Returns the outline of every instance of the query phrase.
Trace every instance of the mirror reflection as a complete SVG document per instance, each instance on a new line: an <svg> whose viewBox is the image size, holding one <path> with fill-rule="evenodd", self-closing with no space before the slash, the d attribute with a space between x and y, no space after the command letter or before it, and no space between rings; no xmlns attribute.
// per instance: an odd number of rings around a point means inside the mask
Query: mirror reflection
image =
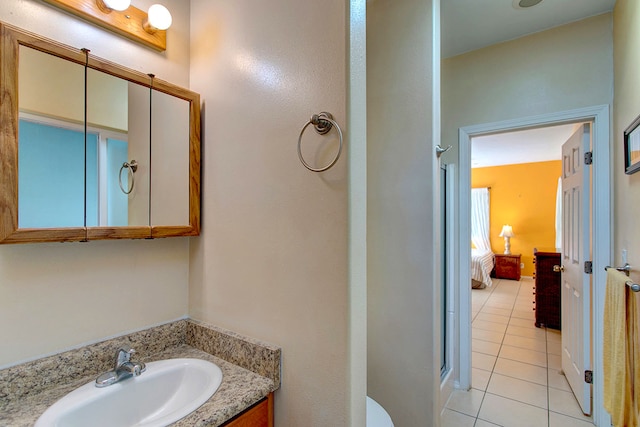
<svg viewBox="0 0 640 427"><path fill-rule="evenodd" d="M0 82L3 101L0 111L3 133L0 143L0 159L3 166L0 187L0 244L15 243L194 236L200 232L200 99L198 94L153 77L92 56L87 51L66 46L29 34L0 22L0 28L10 48L0 50L0 59L7 74Z"/></svg>
<svg viewBox="0 0 640 427"><path fill-rule="evenodd" d="M149 106L150 88L128 81L94 69L87 69L87 120L88 134L87 143L92 145L88 153L94 149L93 144L97 143L97 157L87 157L88 183L87 200L88 206L98 206L97 211L88 211L87 226L149 226L149 187L150 157ZM94 182L88 178L98 177Z"/></svg>
<svg viewBox="0 0 640 427"><path fill-rule="evenodd" d="M84 145L84 66L23 46L19 47L19 87L18 106L19 110L18 173L18 225L22 228L81 227L84 223L85 196L84 179L85 154ZM87 150L88 159L95 157L95 151ZM87 205L89 210L96 206Z"/></svg>
<svg viewBox="0 0 640 427"><path fill-rule="evenodd" d="M87 85L86 140L84 123L85 87L84 66L20 45L19 92L19 194L19 228L41 228L149 225L149 206L150 88L89 68L86 74ZM132 160L136 163L135 173L130 165Z"/></svg>

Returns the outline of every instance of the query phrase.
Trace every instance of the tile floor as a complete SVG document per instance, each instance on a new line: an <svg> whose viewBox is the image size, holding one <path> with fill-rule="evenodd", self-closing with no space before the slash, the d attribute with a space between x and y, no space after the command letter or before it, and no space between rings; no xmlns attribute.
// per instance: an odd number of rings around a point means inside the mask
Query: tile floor
<svg viewBox="0 0 640 427"><path fill-rule="evenodd" d="M592 427L591 419L583 415L565 378L561 373L561 333L556 330L535 328L534 323L532 279L524 278L520 281L494 279L493 286L482 290L472 290L472 389L468 391L454 391L442 414L442 427L488 427L492 426L519 427Z"/></svg>

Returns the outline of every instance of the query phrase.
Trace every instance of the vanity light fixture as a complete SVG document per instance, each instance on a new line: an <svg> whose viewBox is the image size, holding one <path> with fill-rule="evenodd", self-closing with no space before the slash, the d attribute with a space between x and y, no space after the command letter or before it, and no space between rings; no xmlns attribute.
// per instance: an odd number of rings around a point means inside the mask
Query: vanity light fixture
<svg viewBox="0 0 640 427"><path fill-rule="evenodd" d="M168 9L164 6L160 4L155 4L150 6L148 12L148 17L147 21L143 25L144 29L148 32L153 33L159 30L166 30L171 26L172 22L172 17Z"/></svg>
<svg viewBox="0 0 640 427"><path fill-rule="evenodd" d="M172 23L171 13L164 6L157 4L151 6L148 13L131 5L131 0L44 0L44 1L111 31L159 51L166 51L166 31Z"/></svg>

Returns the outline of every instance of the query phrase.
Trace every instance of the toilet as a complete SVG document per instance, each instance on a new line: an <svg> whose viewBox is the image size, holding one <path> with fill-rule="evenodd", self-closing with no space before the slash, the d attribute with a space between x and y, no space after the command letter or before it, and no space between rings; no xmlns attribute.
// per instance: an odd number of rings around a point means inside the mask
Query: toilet
<svg viewBox="0 0 640 427"><path fill-rule="evenodd" d="M393 423L390 416L382 406L377 402L373 399L367 396L366 401L366 427L394 427Z"/></svg>

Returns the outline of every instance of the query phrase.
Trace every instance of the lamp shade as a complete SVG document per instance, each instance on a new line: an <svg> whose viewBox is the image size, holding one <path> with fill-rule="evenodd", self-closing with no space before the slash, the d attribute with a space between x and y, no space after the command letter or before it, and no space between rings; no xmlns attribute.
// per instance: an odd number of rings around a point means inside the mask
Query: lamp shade
<svg viewBox="0 0 640 427"><path fill-rule="evenodd" d="M123 11L129 8L131 1L129 0L103 0L104 4L110 9L118 11Z"/></svg>
<svg viewBox="0 0 640 427"><path fill-rule="evenodd" d="M500 237L514 237L515 235L511 226L507 224L508 225L503 225L503 227L499 236Z"/></svg>
<svg viewBox="0 0 640 427"><path fill-rule="evenodd" d="M158 4L154 4L149 8L148 13L148 23L153 27L160 30L166 30L171 26L172 22L172 17L169 11L165 6Z"/></svg>

